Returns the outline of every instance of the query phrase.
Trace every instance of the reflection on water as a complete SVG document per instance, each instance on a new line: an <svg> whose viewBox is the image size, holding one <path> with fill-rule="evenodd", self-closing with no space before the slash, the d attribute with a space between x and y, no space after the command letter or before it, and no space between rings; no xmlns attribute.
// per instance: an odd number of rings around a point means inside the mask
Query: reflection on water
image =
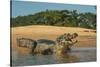
<svg viewBox="0 0 100 67"><path fill-rule="evenodd" d="M85 62L92 61L96 61L96 48L73 48L73 50L69 53L65 55L59 55L61 56L53 55L48 55L42 56L44 55L37 56L33 56L29 54L25 55L22 55L18 54L16 50L13 50L12 55L12 65L15 66L23 66L32 65L36 65L51 64L66 63L70 63L74 62L72 63L77 62Z"/></svg>

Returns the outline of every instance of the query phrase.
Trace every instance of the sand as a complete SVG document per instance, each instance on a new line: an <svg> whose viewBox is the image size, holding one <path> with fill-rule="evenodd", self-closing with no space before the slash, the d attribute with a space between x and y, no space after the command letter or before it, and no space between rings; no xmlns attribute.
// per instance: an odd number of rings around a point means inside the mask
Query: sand
<svg viewBox="0 0 100 67"><path fill-rule="evenodd" d="M11 40L12 48L15 49L13 48L18 48L17 45L16 38L22 38L20 37L35 39L33 40L44 39L54 40L55 42L55 40L58 36L63 34L66 33L78 33L79 36L77 37L78 43L77 43L72 47L96 47L96 34L95 30L91 29L82 28L76 27L62 27L52 26L38 25L32 25L28 26L16 27L12 27L11 30ZM25 51L27 51L27 49L22 49ZM19 48L20 50L23 48Z"/></svg>

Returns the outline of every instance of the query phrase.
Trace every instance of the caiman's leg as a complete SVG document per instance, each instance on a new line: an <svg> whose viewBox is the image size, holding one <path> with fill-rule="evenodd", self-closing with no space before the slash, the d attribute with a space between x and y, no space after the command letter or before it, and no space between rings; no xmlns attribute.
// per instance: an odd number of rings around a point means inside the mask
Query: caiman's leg
<svg viewBox="0 0 100 67"><path fill-rule="evenodd" d="M36 49L37 43L36 41L33 42L32 51L33 56L34 54L34 50Z"/></svg>

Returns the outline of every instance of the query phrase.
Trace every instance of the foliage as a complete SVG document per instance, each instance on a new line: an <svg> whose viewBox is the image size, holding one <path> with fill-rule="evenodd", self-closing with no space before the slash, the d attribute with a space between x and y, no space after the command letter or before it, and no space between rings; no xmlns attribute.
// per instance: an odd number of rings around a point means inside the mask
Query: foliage
<svg viewBox="0 0 100 67"><path fill-rule="evenodd" d="M70 11L68 10L48 10L40 12L39 12L32 15L22 16L18 16L14 18L11 18L11 27L23 26L30 25L51 25L58 26L73 27L82 27L87 28L96 29L96 14L90 13L78 13L77 10Z"/></svg>

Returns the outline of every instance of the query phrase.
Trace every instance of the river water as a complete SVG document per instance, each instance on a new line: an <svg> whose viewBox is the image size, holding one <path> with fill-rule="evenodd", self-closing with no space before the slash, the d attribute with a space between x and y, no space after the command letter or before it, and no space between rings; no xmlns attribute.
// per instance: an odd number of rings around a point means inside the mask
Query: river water
<svg viewBox="0 0 100 67"><path fill-rule="evenodd" d="M89 48L72 48L72 51L67 54L63 56L48 55L46 55L32 56L31 54L23 55L18 55L16 50L13 50L12 55L12 66L26 66L37 65L52 64L68 63L85 62L89 62L96 61L96 48L94 47L95 48L91 47Z"/></svg>

